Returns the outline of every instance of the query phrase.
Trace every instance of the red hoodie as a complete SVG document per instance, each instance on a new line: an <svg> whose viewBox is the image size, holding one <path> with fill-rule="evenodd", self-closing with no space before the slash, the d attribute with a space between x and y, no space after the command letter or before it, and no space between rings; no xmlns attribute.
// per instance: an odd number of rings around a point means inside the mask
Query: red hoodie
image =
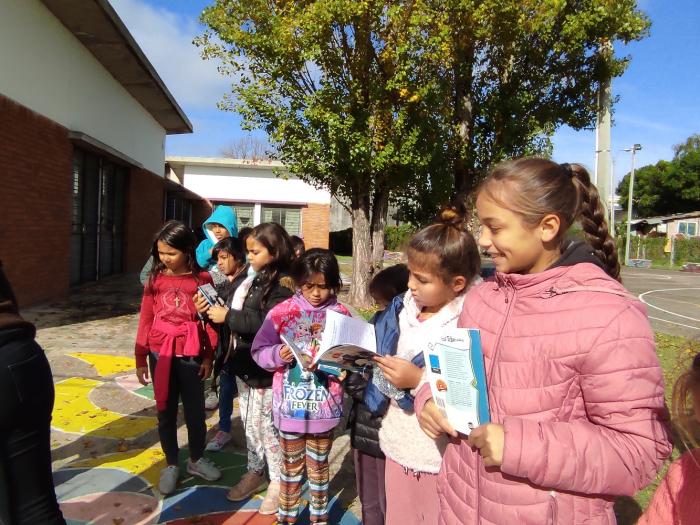
<svg viewBox="0 0 700 525"><path fill-rule="evenodd" d="M154 380L156 400L159 410L164 408L167 400L170 360L173 356L213 358L213 351L217 343L217 333L211 324L200 322L192 297L197 291L198 284L213 283L208 272L202 272L195 276L190 274L177 276L158 275L152 283L147 283L144 289L135 348L136 367L146 367L148 351L160 354Z"/></svg>

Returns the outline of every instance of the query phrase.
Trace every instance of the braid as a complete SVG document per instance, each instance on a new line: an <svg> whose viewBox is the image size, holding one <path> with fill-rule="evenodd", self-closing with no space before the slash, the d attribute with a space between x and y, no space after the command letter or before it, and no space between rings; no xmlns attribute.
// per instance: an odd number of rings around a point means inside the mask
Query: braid
<svg viewBox="0 0 700 525"><path fill-rule="evenodd" d="M620 281L620 266L615 243L609 233L604 206L601 201L597 189L591 184L589 175L585 169L578 164L571 165L572 180L577 190L579 202L577 215L585 234L586 238L593 248L597 257L603 262L609 275Z"/></svg>

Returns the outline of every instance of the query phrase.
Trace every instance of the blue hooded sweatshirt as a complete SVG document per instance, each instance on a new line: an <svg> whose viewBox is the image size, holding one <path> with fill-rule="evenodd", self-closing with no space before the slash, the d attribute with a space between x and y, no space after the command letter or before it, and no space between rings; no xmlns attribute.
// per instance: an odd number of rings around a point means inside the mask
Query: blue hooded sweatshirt
<svg viewBox="0 0 700 525"><path fill-rule="evenodd" d="M237 221L237 217L234 209L230 206L221 205L216 208L208 219L203 223L202 228L206 238L200 243L196 250L196 258L200 267L208 271L217 262L211 256L210 252L217 241L212 232L207 227L208 224L216 223L224 226L229 232L231 236L235 238L238 234Z"/></svg>

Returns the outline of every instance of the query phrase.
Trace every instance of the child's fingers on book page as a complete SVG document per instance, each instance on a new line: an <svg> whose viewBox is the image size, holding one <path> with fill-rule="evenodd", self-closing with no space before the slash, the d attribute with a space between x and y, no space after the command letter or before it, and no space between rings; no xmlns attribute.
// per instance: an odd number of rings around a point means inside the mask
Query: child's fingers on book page
<svg viewBox="0 0 700 525"><path fill-rule="evenodd" d="M433 438L443 434L446 434L454 438L458 438L458 434L456 431L439 409L432 399L425 403L425 405L419 416L419 423L426 433L426 434L431 435L427 430L434 434Z"/></svg>

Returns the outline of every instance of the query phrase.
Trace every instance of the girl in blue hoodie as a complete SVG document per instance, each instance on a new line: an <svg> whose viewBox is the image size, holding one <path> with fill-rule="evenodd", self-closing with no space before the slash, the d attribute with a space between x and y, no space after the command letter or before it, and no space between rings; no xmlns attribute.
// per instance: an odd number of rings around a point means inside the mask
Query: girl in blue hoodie
<svg viewBox="0 0 700 525"><path fill-rule="evenodd" d="M206 238L201 241L196 250L196 255L197 261L200 267L209 271L216 267L217 261L212 255L212 251L215 244L226 237L238 237L237 217L235 212L232 207L221 205L216 208L208 219L203 223L202 229Z"/></svg>
<svg viewBox="0 0 700 525"><path fill-rule="evenodd" d="M345 315L350 315L347 309L337 302L336 295L342 284L337 260L329 250L311 249L295 261L292 272L298 291L293 297L277 305L270 311L256 336L251 350L253 358L262 368L275 372L273 380L273 420L280 433L280 444L284 458L281 470L278 523L295 523L299 513L299 504L305 466L309 482L311 523L328 524L328 485L329 481L328 456L332 445L333 429L339 424L343 409L343 388L336 377L317 371L308 372L295 362L291 351L281 340L281 335L292 341L311 361L320 347L320 338L326 321L326 312L330 309Z"/></svg>

